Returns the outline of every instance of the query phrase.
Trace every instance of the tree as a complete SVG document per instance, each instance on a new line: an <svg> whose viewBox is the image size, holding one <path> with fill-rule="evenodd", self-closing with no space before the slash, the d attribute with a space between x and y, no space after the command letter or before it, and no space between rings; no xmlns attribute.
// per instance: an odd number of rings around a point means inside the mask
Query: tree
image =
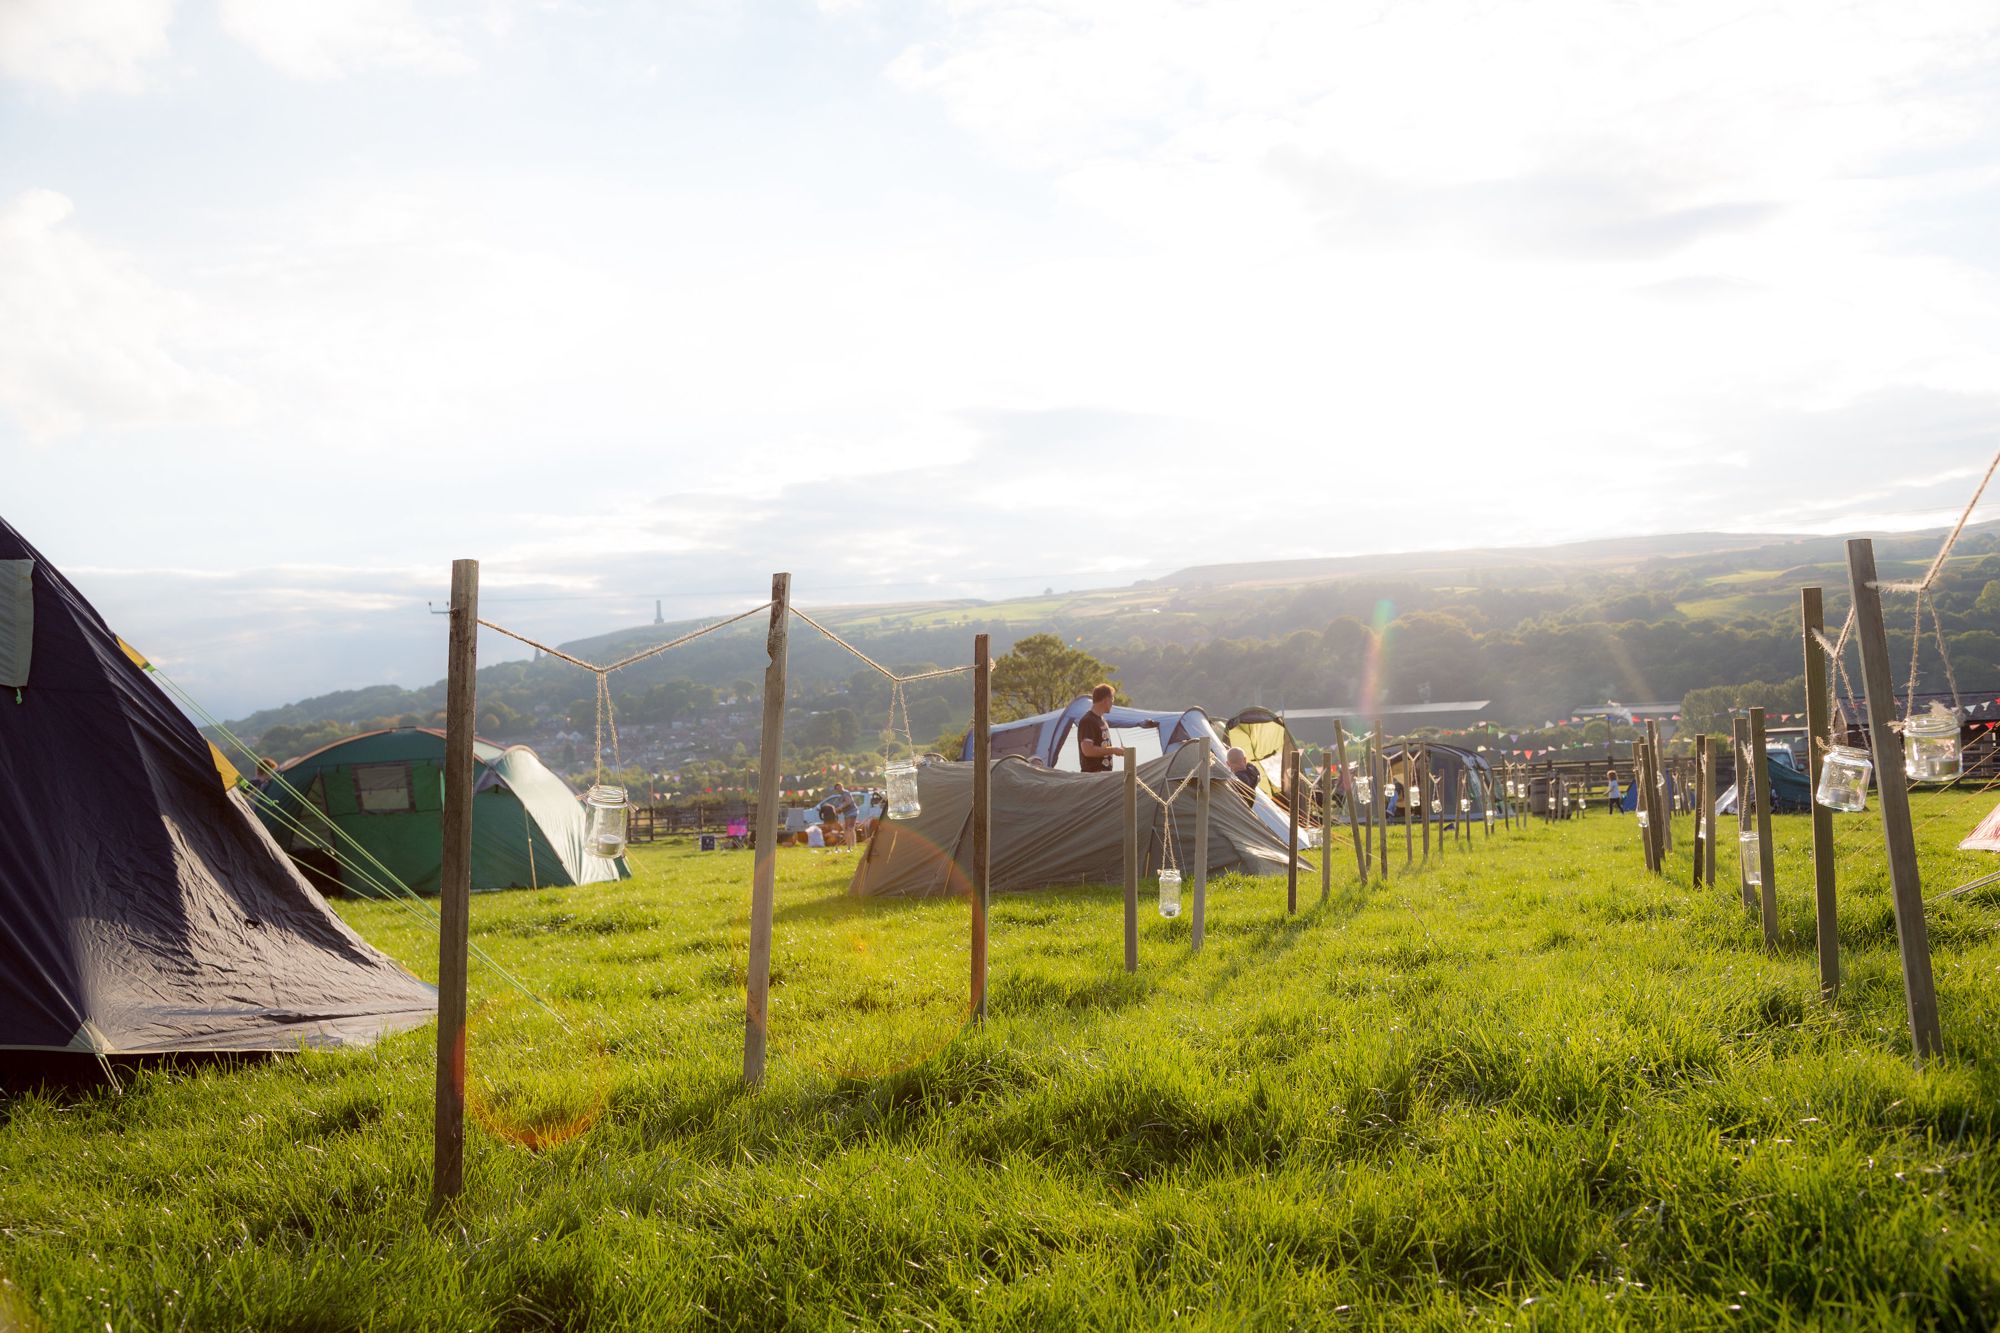
<svg viewBox="0 0 2000 1333"><path fill-rule="evenodd" d="M1100 683L1112 679L1115 669L1088 652L1066 645L1058 635L1043 633L1028 636L1016 642L1012 650L995 660L990 683L993 721L1006 721L1059 709Z"/></svg>

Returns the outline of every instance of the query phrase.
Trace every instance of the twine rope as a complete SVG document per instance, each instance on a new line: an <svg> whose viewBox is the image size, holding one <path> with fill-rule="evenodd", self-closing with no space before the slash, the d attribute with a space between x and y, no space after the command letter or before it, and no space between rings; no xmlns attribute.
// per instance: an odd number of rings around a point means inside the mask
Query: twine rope
<svg viewBox="0 0 2000 1333"><path fill-rule="evenodd" d="M711 634L769 609L774 604L769 601L748 610L608 664L593 663L536 640L507 627L482 618L476 624L523 643L555 658L593 673L596 677L593 760L595 769L594 785L602 785L604 734L608 726L611 736L614 768L622 767L614 710L608 683L609 674Z"/></svg>

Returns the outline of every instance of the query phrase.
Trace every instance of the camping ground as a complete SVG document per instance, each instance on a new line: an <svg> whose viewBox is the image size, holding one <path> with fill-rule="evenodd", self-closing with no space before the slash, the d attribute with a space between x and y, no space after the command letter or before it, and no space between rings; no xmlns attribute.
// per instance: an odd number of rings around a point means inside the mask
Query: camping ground
<svg viewBox="0 0 2000 1333"><path fill-rule="evenodd" d="M990 1022L964 1033L965 904L849 901L850 856L788 849L780 859L770 1080L754 1095L739 1089L748 854L639 847L631 882L476 897L472 940L564 1016L565 1030L475 959L467 1191L450 1216L427 1226L433 1029L404 1033L365 1053L301 1055L250 1067L144 1073L112 1092L0 1101L0 1328L1009 1327L1628 1326L1765 1327L1823 1322L1984 1327L2000 1301L2000 889L1936 904L1930 919L1948 1057L1921 1073L1911 1063L1877 814L1841 821L1844 990L1832 1008L1817 999L1805 816L1776 819L1786 948L1770 957L1734 892L1690 889L1685 835L1664 879L1645 875L1631 821L1606 816L1504 832L1357 891L1352 859L1336 860L1332 901L1305 875L1298 916L1285 916L1283 880L1226 879L1212 887L1207 947L1190 954L1187 922L1144 913L1139 973L1123 973L1116 889L1044 891L995 902ZM1951 850L1992 799L1921 793L1914 799L1929 893L1990 867L1992 858ZM435 936L402 905L345 899L341 915L420 975L435 975Z"/></svg>

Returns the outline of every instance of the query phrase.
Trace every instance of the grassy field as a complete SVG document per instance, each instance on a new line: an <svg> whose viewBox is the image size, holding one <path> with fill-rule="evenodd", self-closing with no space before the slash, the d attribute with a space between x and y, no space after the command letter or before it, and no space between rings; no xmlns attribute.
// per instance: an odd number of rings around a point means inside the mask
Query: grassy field
<svg viewBox="0 0 2000 1333"><path fill-rule="evenodd" d="M474 963L478 1009L468 1052L477 1101L464 1199L441 1225L426 1226L432 1032L418 1030L360 1054L309 1054L258 1067L143 1076L123 1093L0 1102L0 1326L50 1329L1256 1327L1989 1325L2000 1304L2000 897L1974 894L1936 906L1931 923L1949 1059L1912 1069L1875 814L1843 824L1845 989L1833 1008L1816 998L1803 817L1779 821L1786 948L1770 958L1734 893L1688 889L1685 846L1669 880L1644 875L1630 822L1606 816L1503 834L1357 893L1350 858L1324 905L1313 874L1288 919L1281 882L1228 879L1213 888L1208 947L1190 954L1187 921L1144 916L1140 972L1122 972L1118 896L1102 889L1028 894L995 906L991 1022L964 1033L964 904L853 905L842 894L851 858L796 850L781 858L770 1083L754 1096L739 1090L747 855L641 849L630 883L477 898L475 940L566 1016L560 1026ZM1993 863L1947 850L1987 801L1925 795L1918 803L1934 891ZM431 974L435 939L393 904L341 903L344 915L419 972Z"/></svg>

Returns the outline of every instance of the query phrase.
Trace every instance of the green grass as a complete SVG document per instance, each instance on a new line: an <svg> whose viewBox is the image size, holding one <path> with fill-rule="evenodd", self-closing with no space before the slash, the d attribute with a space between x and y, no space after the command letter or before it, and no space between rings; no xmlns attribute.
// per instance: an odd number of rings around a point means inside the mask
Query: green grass
<svg viewBox="0 0 2000 1333"><path fill-rule="evenodd" d="M1875 814L1847 817L1841 925L1848 980L1834 1008L1817 999L1803 817L1779 821L1785 948L1770 957L1734 893L1688 889L1685 845L1666 879L1644 875L1630 822L1605 816L1500 835L1361 893L1340 861L1330 904L1308 875L1298 917L1285 916L1282 882L1229 879L1213 887L1207 948L1191 955L1188 920L1143 916L1139 974L1123 972L1117 893L1083 889L1006 898L994 907L991 1022L964 1034L965 910L961 902L854 906L841 895L851 858L789 850L781 858L770 1082L756 1095L739 1090L748 855L641 849L631 883L476 898L478 940L569 1017L567 1033L474 966L478 1012L468 1051L480 1116L468 1134L466 1195L442 1224L426 1226L432 1032L419 1030L360 1054L307 1054L260 1067L143 1076L123 1094L0 1102L0 1327L135 1328L991 1327L1656 1326L1987 1326L2000 1305L2000 898L1975 894L1937 906L1931 919L1948 1059L1912 1069ZM1986 800L1919 796L1933 890L1993 863L1947 850ZM340 904L361 930L428 976L435 942L386 903Z"/></svg>

